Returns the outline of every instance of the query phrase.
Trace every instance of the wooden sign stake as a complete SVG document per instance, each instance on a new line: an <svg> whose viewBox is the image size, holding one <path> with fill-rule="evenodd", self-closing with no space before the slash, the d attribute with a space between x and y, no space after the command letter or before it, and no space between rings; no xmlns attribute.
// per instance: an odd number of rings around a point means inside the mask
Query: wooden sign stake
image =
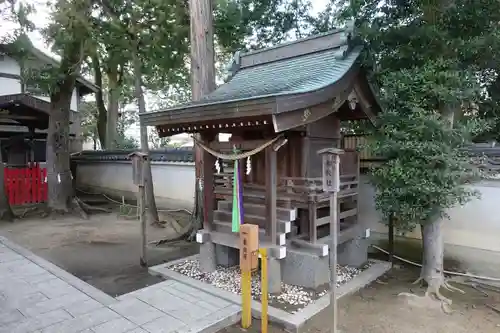
<svg viewBox="0 0 500 333"><path fill-rule="evenodd" d="M242 323L241 321L242 328L246 329L251 326L251 305L252 301L251 290L251 277L252 271L258 268L258 259L259 229L257 225L249 224L242 224L240 227L240 259L241 281L242 303Z"/></svg>
<svg viewBox="0 0 500 333"><path fill-rule="evenodd" d="M148 156L147 154L139 152L134 152L129 155L129 157L132 161L133 181L134 185L138 186L137 202L138 212L140 222L141 226L141 248L140 265L146 268L147 264L147 235L145 207L146 207L145 200L145 189L144 185L145 175L144 165L147 160Z"/></svg>
<svg viewBox="0 0 500 333"><path fill-rule="evenodd" d="M338 224L337 203L338 205L337 194L340 189L340 167L339 169L340 160L339 155L343 154L343 150L335 148L329 148L318 151L318 154L322 155L323 187L323 192L330 192L330 236L331 240L329 256L330 266L330 307L332 314L332 318L331 333L337 333L338 314L336 285L337 279L337 256L338 234Z"/></svg>
<svg viewBox="0 0 500 333"><path fill-rule="evenodd" d="M259 250L261 261L261 307L262 305L261 312L261 333L268 333L268 281L267 258L267 249L263 248Z"/></svg>

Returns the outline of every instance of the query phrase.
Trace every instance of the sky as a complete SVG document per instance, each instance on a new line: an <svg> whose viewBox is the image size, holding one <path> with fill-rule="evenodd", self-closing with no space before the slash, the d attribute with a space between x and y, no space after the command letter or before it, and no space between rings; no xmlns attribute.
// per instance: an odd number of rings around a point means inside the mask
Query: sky
<svg viewBox="0 0 500 333"><path fill-rule="evenodd" d="M46 1L42 0L20 0L23 2L35 4L36 10L36 14L31 18L37 29L45 27L49 20L49 8ZM29 36L34 45L34 46L50 55L55 56L47 50L47 46L39 32L35 31L29 33ZM329 0L312 0L313 6L312 13L315 14L323 10L326 6ZM0 20L0 38L5 35L15 26L11 23ZM138 139L139 137L139 126L137 124L131 126L125 133ZM181 134L171 138L174 141L185 141L187 134Z"/></svg>

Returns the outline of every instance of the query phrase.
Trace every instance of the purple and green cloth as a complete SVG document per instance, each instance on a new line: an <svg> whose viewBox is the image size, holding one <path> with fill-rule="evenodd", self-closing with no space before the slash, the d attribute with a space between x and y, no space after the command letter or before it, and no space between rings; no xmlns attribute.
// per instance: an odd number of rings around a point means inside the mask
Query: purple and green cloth
<svg viewBox="0 0 500 333"><path fill-rule="evenodd" d="M242 177L239 166L238 160L235 160L234 163L233 186L233 195L232 218L232 232L239 232L241 223L244 223L243 214L243 200L242 193L243 195L242 182ZM237 153L236 148L234 151L235 155Z"/></svg>

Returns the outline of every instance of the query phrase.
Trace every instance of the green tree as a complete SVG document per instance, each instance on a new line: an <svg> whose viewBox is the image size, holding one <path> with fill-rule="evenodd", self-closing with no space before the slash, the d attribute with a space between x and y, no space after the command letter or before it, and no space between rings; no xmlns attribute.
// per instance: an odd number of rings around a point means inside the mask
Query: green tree
<svg viewBox="0 0 500 333"><path fill-rule="evenodd" d="M434 295L446 304L450 302L439 293L442 286L449 287L443 277L443 218L447 209L470 200L476 194L463 186L476 177L469 160L461 151L484 126L477 112L469 112L468 105L484 102L484 87L490 85L486 75L492 64L484 55L498 50L498 35L496 27L500 19L500 3L492 0L478 2L470 0L441 1L433 0L406 2L381 2L373 0L338 1L334 4L341 9L339 15L341 19L355 17L358 31L366 43L365 64L371 68L372 79L381 88L379 94L384 111L378 118L372 148L374 154L386 157L388 161L372 171L372 181L376 188L376 205L387 221L391 216L395 217L398 228L405 230L421 225L423 242L422 267L420 278L428 284L427 295Z"/></svg>
<svg viewBox="0 0 500 333"><path fill-rule="evenodd" d="M83 102L79 105L79 109L81 124L81 136L84 142L92 141L94 150L96 150L98 146L99 136L97 126L97 121L96 121L98 110L95 102Z"/></svg>

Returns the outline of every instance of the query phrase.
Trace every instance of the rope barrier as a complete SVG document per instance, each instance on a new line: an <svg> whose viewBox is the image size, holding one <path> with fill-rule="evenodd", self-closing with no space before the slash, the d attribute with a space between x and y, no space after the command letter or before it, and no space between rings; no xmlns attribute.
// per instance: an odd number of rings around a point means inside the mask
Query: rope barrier
<svg viewBox="0 0 500 333"><path fill-rule="evenodd" d="M211 149L198 140L193 136L192 137L195 143L199 145L203 149L207 152L216 157L223 160L231 160L233 161L247 158L256 154L262 151L274 143L282 137L282 134L273 139L250 151L239 154L223 154Z"/></svg>

